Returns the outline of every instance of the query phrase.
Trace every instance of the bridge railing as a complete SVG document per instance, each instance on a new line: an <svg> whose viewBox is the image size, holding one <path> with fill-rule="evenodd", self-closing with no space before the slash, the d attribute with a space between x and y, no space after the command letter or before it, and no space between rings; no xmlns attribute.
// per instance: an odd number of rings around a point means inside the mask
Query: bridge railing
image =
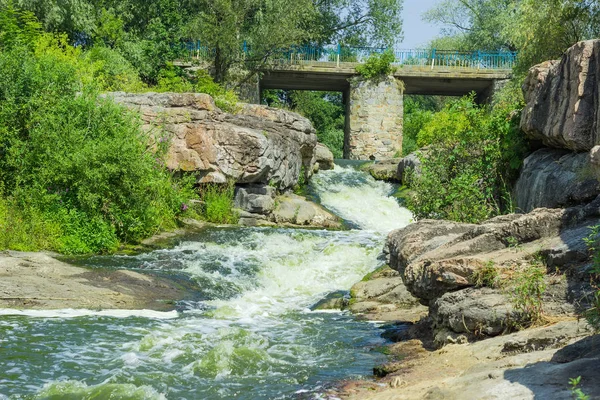
<svg viewBox="0 0 600 400"><path fill-rule="evenodd" d="M429 49L411 49L407 50L393 49L394 59L393 65L404 68L442 68L465 69L509 70L514 67L517 59L517 53L504 51L492 52L470 51L472 52ZM384 53L387 48L355 47L328 45L330 46L295 46L285 49L273 50L269 58L271 65L282 67L296 65L307 65L327 67L346 67L364 63L371 55ZM198 59L209 59L215 51L198 41L186 44L190 57ZM251 59L254 54L251 46L244 43L241 49L244 56Z"/></svg>

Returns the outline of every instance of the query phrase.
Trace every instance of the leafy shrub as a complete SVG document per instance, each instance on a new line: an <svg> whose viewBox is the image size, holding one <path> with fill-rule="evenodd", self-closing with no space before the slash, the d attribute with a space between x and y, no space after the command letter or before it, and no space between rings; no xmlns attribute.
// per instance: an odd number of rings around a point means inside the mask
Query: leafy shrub
<svg viewBox="0 0 600 400"><path fill-rule="evenodd" d="M339 159L343 158L344 136L344 131L339 129L330 129L321 132L317 132L317 137L319 141L326 146L333 154L334 158Z"/></svg>
<svg viewBox="0 0 600 400"><path fill-rule="evenodd" d="M585 243L591 255L591 266L590 271L592 284L596 290L591 301L591 306L584 314L589 324L593 327L595 331L600 331L600 286L598 283L600 276L600 225L590 226L590 233L584 240Z"/></svg>
<svg viewBox="0 0 600 400"><path fill-rule="evenodd" d="M514 286L511 287L511 301L516 311L519 312L525 322L533 324L540 322L543 317L543 302L542 297L546 289L544 278L546 272L544 267L534 263L518 271L513 277Z"/></svg>
<svg viewBox="0 0 600 400"><path fill-rule="evenodd" d="M80 50L69 46L62 37L39 33L34 46L23 45L19 37L19 22L17 18L13 44L4 46L0 56L0 177L0 185L3 189L0 211L0 224L12 225L10 238L1 236L1 246L34 250L44 248L70 253L113 251L120 242L135 242L160 230L174 227L183 202L194 196L189 182L175 182L162 163L162 155L154 151L149 136L141 132L139 119L108 100L98 99L94 83L94 63L82 56ZM0 20L14 17L1 10Z"/></svg>
<svg viewBox="0 0 600 400"><path fill-rule="evenodd" d="M494 288L499 286L499 275L493 260L485 264L474 272L472 278L473 281L477 287L489 287Z"/></svg>
<svg viewBox="0 0 600 400"><path fill-rule="evenodd" d="M112 91L138 92L145 89L145 85L140 78L137 70L116 50L102 46L94 46L88 51L84 53L84 57L93 65L93 77L95 82L101 90Z"/></svg>
<svg viewBox="0 0 600 400"><path fill-rule="evenodd" d="M395 60L395 56L392 50L387 50L380 54L372 54L364 64L359 64L356 68L357 73L366 79L371 79L392 74L396 69L391 65Z"/></svg>
<svg viewBox="0 0 600 400"><path fill-rule="evenodd" d="M157 85L150 89L157 92L176 92L180 93L193 91L193 85L183 76L181 69L169 64L159 72L158 76Z"/></svg>
<svg viewBox="0 0 600 400"><path fill-rule="evenodd" d="M434 218L476 223L507 211L512 211L509 184L515 179L527 149L524 139L518 128L519 113L514 111L521 106L517 103L499 103L492 109L474 104L474 94L447 104L441 112L434 114L417 135L417 142L419 146L429 145L428 155L422 159L422 175L409 177L409 184L413 190L413 194L408 200L407 205L418 218Z"/></svg>
<svg viewBox="0 0 600 400"><path fill-rule="evenodd" d="M227 89L215 82L207 72L203 70L198 70L195 77L196 81L194 88L196 92L209 94L213 97L217 106L223 110L229 112L235 112L239 100L235 92Z"/></svg>
<svg viewBox="0 0 600 400"><path fill-rule="evenodd" d="M225 184L205 184L200 190L200 196L204 204L204 219L210 222L224 224L233 224L238 222L238 216L235 212L233 206L235 190L235 184L233 181L229 181Z"/></svg>

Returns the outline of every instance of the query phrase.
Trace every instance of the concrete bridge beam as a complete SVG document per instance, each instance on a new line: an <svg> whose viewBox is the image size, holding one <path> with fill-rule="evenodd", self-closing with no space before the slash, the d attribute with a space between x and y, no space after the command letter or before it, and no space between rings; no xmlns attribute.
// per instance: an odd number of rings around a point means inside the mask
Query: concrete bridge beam
<svg viewBox="0 0 600 400"><path fill-rule="evenodd" d="M348 90L344 150L344 158L356 160L367 160L391 158L401 153L402 145L403 113L403 91L404 87L403 82L391 76L375 80L366 80L356 77L349 80L350 86Z"/></svg>

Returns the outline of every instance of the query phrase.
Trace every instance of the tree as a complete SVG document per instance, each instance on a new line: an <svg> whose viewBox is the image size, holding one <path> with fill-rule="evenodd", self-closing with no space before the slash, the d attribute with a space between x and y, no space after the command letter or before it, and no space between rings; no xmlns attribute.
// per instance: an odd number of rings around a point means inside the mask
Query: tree
<svg viewBox="0 0 600 400"><path fill-rule="evenodd" d="M558 58L569 47L578 41L600 36L600 4L595 0L549 0L545 1L529 0L446 0L424 14L424 19L430 22L440 24L444 27L443 36L451 39L456 44L461 45L461 49L472 50L519 50L519 61L517 72L522 73L532 65L548 59Z"/></svg>

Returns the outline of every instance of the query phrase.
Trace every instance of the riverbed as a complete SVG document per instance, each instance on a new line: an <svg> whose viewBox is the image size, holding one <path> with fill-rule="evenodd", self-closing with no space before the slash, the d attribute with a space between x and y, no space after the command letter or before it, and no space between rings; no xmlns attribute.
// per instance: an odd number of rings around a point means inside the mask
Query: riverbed
<svg viewBox="0 0 600 400"><path fill-rule="evenodd" d="M200 288L197 299L179 302L174 312L85 310L31 311L19 315L0 309L0 399L40 398L197 399L258 399L319 398L319 392L336 380L369 376L373 366L385 357L376 349L384 343L377 323L359 321L348 313L311 311L310 307L329 292L348 289L366 274L385 263L380 256L386 234L411 222L412 215L391 196L395 189L392 185L375 181L366 174L346 165L314 175L309 188L310 194L324 206L345 220L350 229L341 231L271 228L211 228L172 240L166 248L131 256L98 256L76 261L88 267L107 269L126 269L145 273L184 276Z"/></svg>

